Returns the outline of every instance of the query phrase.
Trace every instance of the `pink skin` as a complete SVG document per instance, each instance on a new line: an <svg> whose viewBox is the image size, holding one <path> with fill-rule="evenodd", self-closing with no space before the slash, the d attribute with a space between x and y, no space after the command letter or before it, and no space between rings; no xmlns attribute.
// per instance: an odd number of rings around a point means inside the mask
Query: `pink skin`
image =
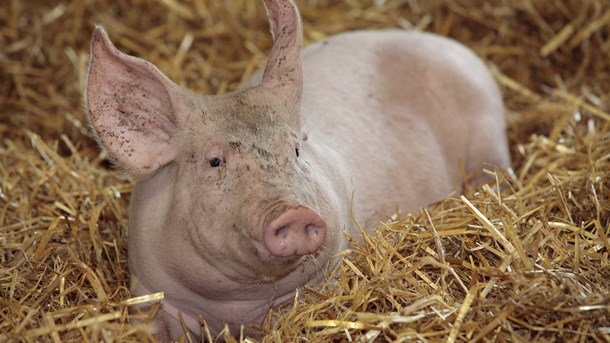
<svg viewBox="0 0 610 343"><path fill-rule="evenodd" d="M504 167L509 165L501 96L485 65L467 49L453 41L430 34L395 30L346 33L310 46L301 53L301 26L298 12L291 0L265 0L275 42L266 69L238 91L224 96L198 96L180 88L148 62L118 52L102 28L97 27L93 35L91 63L86 92L89 120L98 140L118 166L137 179L130 208L129 227L129 262L134 296L163 291L165 295L155 326L160 340L180 337L183 331L177 319L179 311L192 333L199 333L198 315L203 315L214 334L227 324L237 333L241 324L260 322L270 307L291 301L297 288L323 280L325 267L335 254L348 247L342 233L359 236L351 214L368 229L397 208L412 212L460 188L459 162L463 162L468 172L478 171L485 161Z"/></svg>

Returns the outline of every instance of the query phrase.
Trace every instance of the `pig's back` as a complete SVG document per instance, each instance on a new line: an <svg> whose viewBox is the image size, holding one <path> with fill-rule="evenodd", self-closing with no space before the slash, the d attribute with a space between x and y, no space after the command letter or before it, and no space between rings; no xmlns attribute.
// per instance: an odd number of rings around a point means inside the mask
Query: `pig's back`
<svg viewBox="0 0 610 343"><path fill-rule="evenodd" d="M459 190L461 174L457 173L460 159L469 168L479 168L483 160L502 165L508 163L505 141L502 101L496 85L482 62L470 51L452 40L425 33L390 30L386 31L366 31L342 34L308 47L303 53L304 85L302 112L305 131L309 134L311 144L319 144L319 149L332 149L337 152L328 156L342 156L343 161L334 161L349 178L349 182L354 192L354 208L358 219L363 222L381 219L383 215L370 216L375 209L389 215L398 207L404 211L416 211L420 207L441 199L452 190ZM477 137L476 130L488 130L483 136Z"/></svg>

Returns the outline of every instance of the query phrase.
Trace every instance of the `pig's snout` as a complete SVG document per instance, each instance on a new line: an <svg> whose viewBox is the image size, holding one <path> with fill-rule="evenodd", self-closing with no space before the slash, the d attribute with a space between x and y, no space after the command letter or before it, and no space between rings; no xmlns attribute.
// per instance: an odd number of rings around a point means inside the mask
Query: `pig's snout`
<svg viewBox="0 0 610 343"><path fill-rule="evenodd" d="M287 257L307 255L316 252L322 245L325 239L327 226L325 221L317 212L310 208L303 206L296 206L288 209L282 213L270 223L266 229L264 236L264 242L266 247L271 254L278 257Z"/></svg>

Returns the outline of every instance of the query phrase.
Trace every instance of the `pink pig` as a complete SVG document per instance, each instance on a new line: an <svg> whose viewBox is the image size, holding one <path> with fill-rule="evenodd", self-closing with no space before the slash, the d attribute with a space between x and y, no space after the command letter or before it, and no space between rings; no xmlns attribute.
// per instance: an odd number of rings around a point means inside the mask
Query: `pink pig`
<svg viewBox="0 0 610 343"><path fill-rule="evenodd" d="M179 312L192 333L199 332L198 315L203 315L213 333L218 333L226 323L236 333L240 325L260 321L271 307L291 301L298 287L319 282L324 276L325 265L336 253L348 247L343 234L359 235L352 216L369 228L397 207L411 212L460 189L459 163L463 162L468 173L480 170L484 161L506 168L509 164L501 94L484 64L468 49L452 40L427 33L396 30L351 32L338 35L301 50L302 36L299 12L292 0L264 0L275 41L265 71L241 90L222 96L199 96L178 87L149 62L123 54L113 46L103 28L97 27L92 38L92 53L86 93L89 120L98 140L118 166L136 178L129 214L129 262L134 296L163 291L165 296L156 328L160 340L174 339L183 334Z"/></svg>

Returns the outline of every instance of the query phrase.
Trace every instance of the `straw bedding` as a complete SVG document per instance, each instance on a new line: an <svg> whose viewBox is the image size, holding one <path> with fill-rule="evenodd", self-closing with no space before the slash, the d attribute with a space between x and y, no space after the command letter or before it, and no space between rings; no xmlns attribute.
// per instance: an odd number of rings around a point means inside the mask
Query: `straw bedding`
<svg viewBox="0 0 610 343"><path fill-rule="evenodd" d="M451 196L415 214L397 213L393 222L385 223L336 266L334 282L302 290L291 308L274 310L260 327L261 337L235 339L274 342L299 341L447 341L535 341L606 342L610 340L610 284L609 243L610 98L610 4L605 0L493 0L427 1L408 0L346 1L298 0L303 15L306 44L347 29L395 27L414 28L452 36L471 47L490 64L505 95L513 162L512 170L487 169L497 182ZM94 22L104 24L118 48L154 62L177 83L207 94L225 93L264 64L270 41L262 4L251 0L146 0L33 1L5 0L0 13L0 341L122 341L141 342L154 340L142 323L154 313L129 312L134 304L159 300L161 295L133 299L128 290L126 238L127 210L132 181L118 177L98 151L88 132L80 98L88 59L88 45Z"/></svg>

